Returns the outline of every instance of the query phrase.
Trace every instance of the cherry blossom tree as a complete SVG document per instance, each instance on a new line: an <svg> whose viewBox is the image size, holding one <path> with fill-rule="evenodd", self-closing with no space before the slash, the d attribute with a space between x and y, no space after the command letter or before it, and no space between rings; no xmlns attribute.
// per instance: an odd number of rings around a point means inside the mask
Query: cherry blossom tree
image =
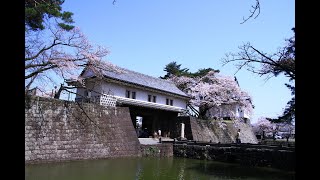
<svg viewBox="0 0 320 180"><path fill-rule="evenodd" d="M36 31L26 31L25 44L25 89L27 92L34 83L37 84L39 89L46 92L45 88L51 86L58 86L60 82L59 95L64 88L63 82L69 79L74 79L80 81L82 80L79 74L84 67L91 69L93 71L99 76L100 70L114 65L102 59L104 57L110 52L105 48L91 44L83 33L76 27L68 31L58 26L49 26L48 30Z"/></svg>
<svg viewBox="0 0 320 180"><path fill-rule="evenodd" d="M284 125L283 127L285 131L285 132L284 136L286 139L288 143L290 137L292 136L295 131L295 125L294 125L291 123L283 123Z"/></svg>
<svg viewBox="0 0 320 180"><path fill-rule="evenodd" d="M234 105L238 105L242 107L251 115L252 111L251 96L246 92L240 89L236 81L232 78L227 76L223 76L217 73L217 71L209 71L206 75L194 78L182 76L173 76L167 80L173 81L179 89L183 91L191 97L190 104L199 107L199 117L205 119L211 118L215 116L211 114L209 110L215 107L224 107L224 110L232 112ZM236 115L231 112L230 117L236 117Z"/></svg>
<svg viewBox="0 0 320 180"><path fill-rule="evenodd" d="M280 133L281 132L284 137L286 137L288 142L288 139L292 134L294 130L295 126L291 123L287 122L282 122L278 123L272 122L268 119L270 118L262 117L260 117L257 122L258 123L253 124L253 128L255 132L255 133L260 134L262 133L263 137L265 136L265 133L272 133L273 137L273 139L275 139L275 135Z"/></svg>
<svg viewBox="0 0 320 180"><path fill-rule="evenodd" d="M275 141L276 137L274 137L278 134L279 134L280 131L282 126L283 126L283 123L277 123L271 122L271 126L270 131L272 133L272 137Z"/></svg>
<svg viewBox="0 0 320 180"><path fill-rule="evenodd" d="M270 132L272 130L272 126L271 122L264 117L260 117L257 122L253 124L253 128L256 133L261 134L262 134L262 138L265 138L265 133Z"/></svg>
<svg viewBox="0 0 320 180"><path fill-rule="evenodd" d="M278 123L273 123L271 124L276 124L278 127L278 131L282 133L283 134L281 134L284 139L285 137L288 143L289 139L292 135L294 130L295 130L295 126L292 123L288 122L282 122Z"/></svg>

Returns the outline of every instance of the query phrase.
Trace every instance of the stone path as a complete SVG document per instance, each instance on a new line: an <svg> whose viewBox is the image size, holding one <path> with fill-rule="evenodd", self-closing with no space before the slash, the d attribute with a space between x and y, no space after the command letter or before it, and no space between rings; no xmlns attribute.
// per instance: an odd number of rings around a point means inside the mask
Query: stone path
<svg viewBox="0 0 320 180"><path fill-rule="evenodd" d="M157 138L138 138L141 145L142 144L159 144L159 139ZM162 137L162 140L165 141L173 141L173 139L167 138Z"/></svg>

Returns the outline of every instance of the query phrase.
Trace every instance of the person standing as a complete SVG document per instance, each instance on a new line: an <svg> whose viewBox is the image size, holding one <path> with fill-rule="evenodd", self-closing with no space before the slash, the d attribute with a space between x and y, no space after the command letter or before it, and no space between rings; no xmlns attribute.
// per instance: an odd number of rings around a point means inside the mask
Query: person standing
<svg viewBox="0 0 320 180"><path fill-rule="evenodd" d="M240 134L240 129L238 129L238 131L236 135L236 143L239 144L241 143Z"/></svg>

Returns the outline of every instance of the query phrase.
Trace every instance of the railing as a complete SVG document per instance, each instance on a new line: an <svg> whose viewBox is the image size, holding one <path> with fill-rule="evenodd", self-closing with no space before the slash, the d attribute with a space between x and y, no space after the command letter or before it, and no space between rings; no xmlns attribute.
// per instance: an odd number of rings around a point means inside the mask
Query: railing
<svg viewBox="0 0 320 180"><path fill-rule="evenodd" d="M112 95L104 95L100 96L100 105L107 106L115 107L116 105L117 99Z"/></svg>
<svg viewBox="0 0 320 180"><path fill-rule="evenodd" d="M187 109L186 113L191 116L198 117L199 117L199 112L196 108L189 104L187 104Z"/></svg>
<svg viewBox="0 0 320 180"><path fill-rule="evenodd" d="M115 107L116 105L116 101L117 101L115 97L112 95L99 95L101 96L96 96L86 97L76 98L75 101L77 102L92 103L101 105L107 107Z"/></svg>

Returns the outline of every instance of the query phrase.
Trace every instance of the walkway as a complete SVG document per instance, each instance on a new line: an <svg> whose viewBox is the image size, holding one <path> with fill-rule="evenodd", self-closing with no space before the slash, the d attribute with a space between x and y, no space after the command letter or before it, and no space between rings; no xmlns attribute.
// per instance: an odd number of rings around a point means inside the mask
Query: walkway
<svg viewBox="0 0 320 180"><path fill-rule="evenodd" d="M141 145L142 144L146 145L149 144L159 144L159 139L157 138L138 138ZM165 142L169 141L173 141L173 139L169 138L165 138L163 136L161 140L163 141L167 141Z"/></svg>

